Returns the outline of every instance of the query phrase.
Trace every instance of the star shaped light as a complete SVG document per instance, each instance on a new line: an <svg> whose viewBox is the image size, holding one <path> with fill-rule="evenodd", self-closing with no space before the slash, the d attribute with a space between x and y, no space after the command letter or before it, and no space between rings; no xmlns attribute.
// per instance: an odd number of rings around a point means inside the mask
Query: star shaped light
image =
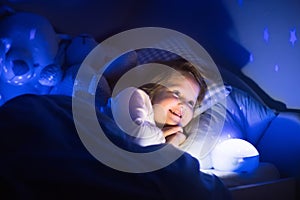
<svg viewBox="0 0 300 200"><path fill-rule="evenodd" d="M290 40L288 40L292 43L293 47L294 45L297 40L296 33L296 29L294 29L290 31Z"/></svg>
<svg viewBox="0 0 300 200"><path fill-rule="evenodd" d="M269 40L269 35L268 28L265 28L264 31L264 39L267 43Z"/></svg>
<svg viewBox="0 0 300 200"><path fill-rule="evenodd" d="M249 61L252 62L253 62L254 58L253 59L253 54L251 52L249 56Z"/></svg>
<svg viewBox="0 0 300 200"><path fill-rule="evenodd" d="M275 72L278 72L279 70L279 66L276 64L274 68Z"/></svg>

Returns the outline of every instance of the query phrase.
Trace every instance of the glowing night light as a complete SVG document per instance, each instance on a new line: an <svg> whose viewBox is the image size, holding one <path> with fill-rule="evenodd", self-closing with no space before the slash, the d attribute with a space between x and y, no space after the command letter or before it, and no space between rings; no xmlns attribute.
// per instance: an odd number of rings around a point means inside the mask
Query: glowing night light
<svg viewBox="0 0 300 200"><path fill-rule="evenodd" d="M250 143L242 139L228 139L220 143L216 146L212 152L212 164L214 169L222 171L247 172L251 172L255 170L258 166L259 162L259 154L255 147Z"/></svg>

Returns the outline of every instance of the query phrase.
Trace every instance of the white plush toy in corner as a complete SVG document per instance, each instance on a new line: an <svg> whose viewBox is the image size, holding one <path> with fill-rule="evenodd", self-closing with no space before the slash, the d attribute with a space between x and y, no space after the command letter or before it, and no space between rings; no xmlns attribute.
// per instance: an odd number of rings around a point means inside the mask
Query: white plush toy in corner
<svg viewBox="0 0 300 200"><path fill-rule="evenodd" d="M258 166L259 162L259 154L255 147L250 143L245 140L239 139L227 139L216 145L216 147L212 150L211 155L212 165L215 170L225 171L244 172L251 172L255 170Z"/></svg>
<svg viewBox="0 0 300 200"><path fill-rule="evenodd" d="M49 21L44 17L37 14L26 12L13 12L11 11L0 18L0 69L1 73L0 78L0 105L17 96L24 94L48 94L51 87L57 84L61 79L62 73L60 60L57 59L57 53L59 49L59 43L56 32Z"/></svg>

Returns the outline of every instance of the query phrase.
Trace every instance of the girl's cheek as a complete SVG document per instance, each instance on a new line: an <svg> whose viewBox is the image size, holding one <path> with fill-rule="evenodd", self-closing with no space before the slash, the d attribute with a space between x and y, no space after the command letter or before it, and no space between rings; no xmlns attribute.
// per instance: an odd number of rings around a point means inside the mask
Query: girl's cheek
<svg viewBox="0 0 300 200"><path fill-rule="evenodd" d="M193 112L189 112L185 114L184 120L183 123L184 121L184 126L185 126L192 120Z"/></svg>
<svg viewBox="0 0 300 200"><path fill-rule="evenodd" d="M164 124L166 121L167 115L167 111L165 106L160 104L153 104L153 108L154 116L155 121L158 123Z"/></svg>

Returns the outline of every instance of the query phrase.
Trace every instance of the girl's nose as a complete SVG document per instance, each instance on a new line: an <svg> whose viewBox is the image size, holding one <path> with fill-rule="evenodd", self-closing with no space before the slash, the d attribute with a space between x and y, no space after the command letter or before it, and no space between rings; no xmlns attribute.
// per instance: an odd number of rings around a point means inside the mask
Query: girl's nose
<svg viewBox="0 0 300 200"><path fill-rule="evenodd" d="M179 111L180 116L183 116L185 108L184 110L184 104L180 103L178 111Z"/></svg>
<svg viewBox="0 0 300 200"><path fill-rule="evenodd" d="M179 99L178 100L178 105L181 107L182 111L188 106L188 103L185 99L181 98Z"/></svg>

